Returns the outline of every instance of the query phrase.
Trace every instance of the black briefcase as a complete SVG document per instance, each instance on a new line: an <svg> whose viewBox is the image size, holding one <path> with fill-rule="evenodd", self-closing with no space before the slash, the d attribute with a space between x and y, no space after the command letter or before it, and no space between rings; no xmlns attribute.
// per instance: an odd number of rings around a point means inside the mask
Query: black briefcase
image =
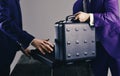
<svg viewBox="0 0 120 76"><path fill-rule="evenodd" d="M87 23L82 23L74 21L74 16L69 16L66 18L67 19L62 21L56 22L55 27L56 36L55 39L55 58L56 60L65 61L71 61L80 60L84 60L88 59L88 60L95 57L96 55L96 50L95 35L95 27L92 27L88 24L90 23L85 22Z"/></svg>

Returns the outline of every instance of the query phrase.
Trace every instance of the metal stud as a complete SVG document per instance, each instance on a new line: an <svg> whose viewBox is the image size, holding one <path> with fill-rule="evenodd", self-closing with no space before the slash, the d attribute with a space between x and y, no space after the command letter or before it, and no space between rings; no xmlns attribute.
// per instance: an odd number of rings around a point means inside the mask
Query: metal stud
<svg viewBox="0 0 120 76"><path fill-rule="evenodd" d="M80 41L76 40L76 44L79 44L79 42Z"/></svg>
<svg viewBox="0 0 120 76"><path fill-rule="evenodd" d="M79 56L81 54L77 53L76 52L76 56Z"/></svg>
<svg viewBox="0 0 120 76"><path fill-rule="evenodd" d="M69 57L71 57L71 54L66 55Z"/></svg>
<svg viewBox="0 0 120 76"><path fill-rule="evenodd" d="M95 53L95 51L92 51L93 56Z"/></svg>
<svg viewBox="0 0 120 76"><path fill-rule="evenodd" d="M70 45L72 43L69 41L67 41L67 45Z"/></svg>
<svg viewBox="0 0 120 76"><path fill-rule="evenodd" d="M92 44L93 43L96 41L92 40Z"/></svg>
<svg viewBox="0 0 120 76"><path fill-rule="evenodd" d="M75 28L75 31L79 31L79 29L77 28Z"/></svg>
<svg viewBox="0 0 120 76"><path fill-rule="evenodd" d="M65 30L68 32L70 32L70 29L68 28Z"/></svg>
<svg viewBox="0 0 120 76"><path fill-rule="evenodd" d="M87 31L87 28L83 28L84 31Z"/></svg>
<svg viewBox="0 0 120 76"><path fill-rule="evenodd" d="M89 52L84 52L84 55L87 55L88 53Z"/></svg>
<svg viewBox="0 0 120 76"><path fill-rule="evenodd" d="M87 43L87 40L84 40L84 43Z"/></svg>

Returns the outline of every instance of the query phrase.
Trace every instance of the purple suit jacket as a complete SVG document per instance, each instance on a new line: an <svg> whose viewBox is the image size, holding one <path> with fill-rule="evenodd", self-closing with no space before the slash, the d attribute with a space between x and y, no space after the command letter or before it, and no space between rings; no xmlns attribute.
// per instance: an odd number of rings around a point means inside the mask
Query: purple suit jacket
<svg viewBox="0 0 120 76"><path fill-rule="evenodd" d="M120 22L119 15L118 0L91 0L91 2L87 8L89 13L93 13L94 17L94 24L96 28L96 35L99 40L102 44L106 50L112 57L116 58L120 58L120 34L119 36L120 30ZM74 14L80 11L83 11L83 6L82 1L84 0L77 0L74 5L73 8L73 14Z"/></svg>

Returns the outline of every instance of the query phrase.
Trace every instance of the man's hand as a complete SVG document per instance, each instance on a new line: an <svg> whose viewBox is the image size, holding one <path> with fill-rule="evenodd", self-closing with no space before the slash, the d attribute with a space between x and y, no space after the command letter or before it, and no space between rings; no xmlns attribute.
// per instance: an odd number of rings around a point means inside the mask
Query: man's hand
<svg viewBox="0 0 120 76"><path fill-rule="evenodd" d="M79 20L80 22L84 22L88 20L90 18L90 14L83 12L79 12L75 14L75 20Z"/></svg>
<svg viewBox="0 0 120 76"><path fill-rule="evenodd" d="M25 55L30 56L30 51L32 51L28 48L27 48L23 51L25 51Z"/></svg>
<svg viewBox="0 0 120 76"><path fill-rule="evenodd" d="M51 53L53 50L54 45L53 44L48 41L50 40L45 40L37 39L33 39L32 43L30 44L39 50L42 54L45 54L45 52Z"/></svg>

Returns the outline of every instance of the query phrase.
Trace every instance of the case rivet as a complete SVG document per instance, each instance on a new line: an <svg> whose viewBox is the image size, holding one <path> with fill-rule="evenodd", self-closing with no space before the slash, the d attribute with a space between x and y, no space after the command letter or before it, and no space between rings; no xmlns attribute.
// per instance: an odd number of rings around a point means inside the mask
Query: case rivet
<svg viewBox="0 0 120 76"><path fill-rule="evenodd" d="M79 56L81 54L77 53L76 52L76 56Z"/></svg>
<svg viewBox="0 0 120 76"><path fill-rule="evenodd" d="M67 45L70 45L71 44L70 41L67 41Z"/></svg>
<svg viewBox="0 0 120 76"><path fill-rule="evenodd" d="M70 29L67 28L66 31L69 32L70 32Z"/></svg>
<svg viewBox="0 0 120 76"><path fill-rule="evenodd" d="M75 31L79 31L78 28L75 28Z"/></svg>
<svg viewBox="0 0 120 76"><path fill-rule="evenodd" d="M84 43L87 43L87 40L84 40Z"/></svg>
<svg viewBox="0 0 120 76"><path fill-rule="evenodd" d="M83 28L84 31L87 31L87 28Z"/></svg>
<svg viewBox="0 0 120 76"><path fill-rule="evenodd" d="M76 44L79 44L79 42L80 41L76 40Z"/></svg>
<svg viewBox="0 0 120 76"><path fill-rule="evenodd" d="M68 54L68 57L71 57L71 54Z"/></svg>
<svg viewBox="0 0 120 76"><path fill-rule="evenodd" d="M88 53L89 52L84 52L84 55L87 55Z"/></svg>

